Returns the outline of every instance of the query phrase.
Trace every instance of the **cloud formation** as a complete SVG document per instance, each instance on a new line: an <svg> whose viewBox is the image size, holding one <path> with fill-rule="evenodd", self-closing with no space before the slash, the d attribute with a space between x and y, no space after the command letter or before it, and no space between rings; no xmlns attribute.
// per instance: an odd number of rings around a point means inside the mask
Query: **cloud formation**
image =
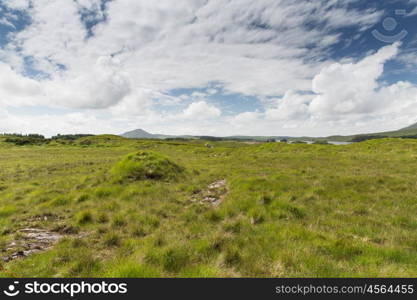
<svg viewBox="0 0 417 300"><path fill-rule="evenodd" d="M326 115L336 117L342 114L352 114L371 113L385 106L380 97L376 97L377 90L379 86L377 79L382 75L385 62L395 56L398 52L399 44L394 44L389 46L382 48L377 52L356 63L334 63L322 69L320 73L315 76L312 82L312 91L318 95L312 101L309 107L310 112L314 115Z"/></svg>
<svg viewBox="0 0 417 300"><path fill-rule="evenodd" d="M385 63L389 60L395 58L398 53L400 44L396 43L382 48L378 51L356 62L334 63L323 68L312 80L312 94L302 94L289 90L282 98L277 100L275 106L266 110L265 117L270 120L285 121L291 123L299 121L309 124L358 125L371 124L375 122L382 122L411 124L414 120L417 107L417 87L409 82L401 81L391 85L386 85L379 80L383 73ZM379 129L371 125L370 131Z"/></svg>
<svg viewBox="0 0 417 300"><path fill-rule="evenodd" d="M184 111L183 113L185 118L195 120L213 118L218 117L221 115L221 111L216 107L212 105L207 104L205 101L197 101L199 102L194 102L189 105Z"/></svg>
<svg viewBox="0 0 417 300"><path fill-rule="evenodd" d="M415 107L415 86L407 81L386 85L379 81L387 61L397 56L400 45L387 46L361 59L349 58L338 62L330 55L332 47L344 41L343 30L351 30L358 36L379 22L384 12L376 9L355 9L356 0L343 1L335 0L302 1L276 0L198 0L124 1L78 0L74 1L28 0L0 1L14 16L26 15L30 21L20 30L11 31L0 51L0 107L7 116L0 123L0 131L12 130L26 131L31 123L33 130L45 130L45 125L50 120L59 131L99 131L104 127L111 132L145 126L153 131L184 133L207 133L213 131L225 133L281 134L294 129L300 131L315 128L325 134L330 122L342 126L369 123L371 128L386 118L396 121L395 126L408 122ZM239 113L227 110L227 105L214 104L211 99L234 102L238 101L230 95L250 98L261 103L262 107ZM10 107L25 109L30 106L60 109L68 113L58 116L47 110L37 115L16 115L10 112ZM175 90L192 91L187 95L178 95ZM196 125L190 126L195 119Z"/></svg>
<svg viewBox="0 0 417 300"><path fill-rule="evenodd" d="M308 88L310 78L321 64L309 59L320 54L324 48L338 41L339 36L330 30L344 26L354 26L362 29L376 22L380 13L373 11L362 12L348 9L346 5L323 1L311 3L297 3L290 1L263 0L259 1L196 1L182 0L173 2L165 0L155 3L147 1L112 1L107 4L107 21L89 26L93 36L87 38L88 31L79 15L84 11L91 12L93 16L103 13L97 0L65 1L38 0L31 2L30 9L27 1L11 4L14 8L25 9L33 22L24 30L14 34L11 43L20 49L19 56L32 58L33 68L48 75L51 81L68 81L68 85L86 80L82 77L94 76L95 63L99 57L115 56L121 61L120 68L136 85L160 91L183 87L201 87L213 82L221 82L227 91L249 95L275 95L283 93L290 87L299 89ZM114 101L99 101L93 97L90 103L83 103L85 107L112 105ZM312 22L319 22L325 25L320 30L308 28L304 25ZM85 95L89 93L90 85L80 85L78 90L86 89ZM89 100L74 97L74 101L84 102ZM305 47L314 45L314 51ZM49 84L47 79L40 84ZM75 106L67 101L68 106Z"/></svg>

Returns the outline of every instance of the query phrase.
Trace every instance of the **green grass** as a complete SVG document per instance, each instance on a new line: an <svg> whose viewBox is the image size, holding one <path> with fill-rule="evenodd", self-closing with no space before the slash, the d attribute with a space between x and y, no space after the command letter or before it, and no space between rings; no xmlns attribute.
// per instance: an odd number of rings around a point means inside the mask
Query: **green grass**
<svg viewBox="0 0 417 300"><path fill-rule="evenodd" d="M167 158L157 153L148 151L139 151L128 155L119 162L112 168L111 173L116 181L131 180L142 180L146 179L163 180L175 179L183 172L183 168L179 166Z"/></svg>
<svg viewBox="0 0 417 300"><path fill-rule="evenodd" d="M417 140L383 139L342 146L271 143L253 145L235 142L211 142L214 148L207 148L204 141L129 140L108 135L82 138L72 143L63 144L58 141L43 145L16 146L0 141L0 249L4 250L16 237L20 228L35 227L51 230L70 228L67 235L50 250L2 264L6 272L0 271L1 276L40 277L281 277L416 277L417 271ZM211 183L223 179L227 180L227 193L221 204L215 207L195 201ZM52 216L45 219L34 216Z"/></svg>

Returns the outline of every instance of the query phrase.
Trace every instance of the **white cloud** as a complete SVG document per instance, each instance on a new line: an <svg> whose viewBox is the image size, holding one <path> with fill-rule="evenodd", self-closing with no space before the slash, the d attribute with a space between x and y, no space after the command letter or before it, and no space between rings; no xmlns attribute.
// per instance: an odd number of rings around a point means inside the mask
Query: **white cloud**
<svg viewBox="0 0 417 300"><path fill-rule="evenodd" d="M260 119L262 115L259 112L255 111L256 112L244 112L237 115L232 118L232 122L235 124L242 125L246 126L247 125L250 123L256 122Z"/></svg>
<svg viewBox="0 0 417 300"><path fill-rule="evenodd" d="M96 11L100 9L101 3L103 1L99 0L75 0L79 5L81 7L89 11Z"/></svg>
<svg viewBox="0 0 417 300"><path fill-rule="evenodd" d="M77 133L112 133L117 134L124 132L124 128L116 122L109 123L107 119L102 116L98 116L93 112L72 112L62 115L45 114L35 115L14 115L10 113L2 114L0 109L0 115L2 118L0 121L0 132L27 133L41 133L50 136L55 135L58 133L66 133L70 134Z"/></svg>
<svg viewBox="0 0 417 300"><path fill-rule="evenodd" d="M416 71L417 61L417 56L416 49L413 49L414 51L402 53L396 58L398 61L405 65L405 66L409 71L414 72Z"/></svg>
<svg viewBox="0 0 417 300"><path fill-rule="evenodd" d="M309 105L312 99L312 95L302 95L291 90L287 91L282 99L277 99L276 105L266 110L265 115L268 120L296 120L305 119L309 117Z"/></svg>
<svg viewBox="0 0 417 300"><path fill-rule="evenodd" d="M269 0L253 1L245 0L224 2L219 0L199 1L182 0L176 1L165 0L156 2L142 1L112 1L107 4L107 21L100 23L93 28L93 36L87 39L87 30L81 21L79 13L80 9L101 13L98 0L58 1L47 0L32 1L32 7L25 10L31 16L32 24L15 35L12 44L18 46L22 56L32 57L34 67L54 78L78 78L94 76L94 66L98 57L116 55L120 58L122 70L137 87L161 92L177 88L203 87L212 82L220 82L226 91L256 96L284 94L288 88L297 89L309 89L309 81L323 64L316 59L324 48L339 41L340 36L330 31L345 26L365 28L378 20L381 12L348 9L348 5L341 1L294 2ZM320 30L304 27L307 22L319 22L327 25ZM85 102L84 107L100 107L93 97L90 104ZM81 84L76 90L83 94L82 89L89 89L88 85ZM57 66L66 66L64 72ZM115 101L102 101L110 105Z"/></svg>
<svg viewBox="0 0 417 300"><path fill-rule="evenodd" d="M81 108L106 108L114 105L121 101L130 93L131 89L128 75L124 74L120 69L117 61L108 57L99 57L95 65L87 72L83 74L78 74L71 78L63 77L49 82L46 86L46 92L50 101L58 106Z"/></svg>
<svg viewBox="0 0 417 300"><path fill-rule="evenodd" d="M22 76L14 71L7 65L0 63L0 97L0 104L13 106L26 105L30 105L34 106L39 105L59 107L80 108L104 108L112 106L119 102L130 93L130 84L129 80L125 74L119 70L117 61L108 57L99 57L95 65L88 72L71 77L64 76L55 78L51 80L44 80L40 81Z"/></svg>
<svg viewBox="0 0 417 300"><path fill-rule="evenodd" d="M205 119L218 117L222 114L221 113L220 109L212 105L207 104L205 101L197 101L199 102L194 102L189 105L183 112L184 117L188 119L196 120L201 119Z"/></svg>
<svg viewBox="0 0 417 300"><path fill-rule="evenodd" d="M32 0L6 0L4 1L0 1L4 5L11 9L20 10L25 10L29 8L31 1Z"/></svg>
<svg viewBox="0 0 417 300"><path fill-rule="evenodd" d="M341 114L364 113L370 113L383 107L385 103L381 103L381 99L374 97L378 86L377 79L382 75L385 62L393 57L397 54L399 45L395 44L380 49L377 53L367 57L357 63L345 63L347 64L335 63L326 67L317 75L314 78L312 82L312 89L317 95L310 104L310 110L313 115L329 115L335 117Z"/></svg>
<svg viewBox="0 0 417 300"><path fill-rule="evenodd" d="M378 81L383 72L385 61L396 56L398 45L388 46L358 62L345 60L336 63L328 57L328 47L340 42L343 36L337 30L349 26L358 34L378 22L382 15L382 11L353 9L350 5L353 1L332 1L214 0L109 1L105 12L101 11L100 0L57 1L53 0L20 1L7 1L9 6L27 12L32 23L21 31L10 35L11 42L0 51L0 105L7 114L8 124L0 123L0 130L26 128L31 124L42 132L46 130L48 124L66 131L77 131L116 132L121 129L147 126L161 132L204 134L214 133L231 134L235 133L270 134L296 133L304 130L322 132L347 128L377 127L381 124L397 126L411 120L415 114L415 88L411 83L403 82L383 87ZM229 117L210 102L208 98L237 93L269 101L264 110L248 112ZM36 116L15 115L6 108L26 105L84 109L75 115L71 112L60 116L47 113ZM194 101L180 113L164 113L153 110L156 105L171 107L190 100ZM93 12L95 21L102 21L105 13L107 19L91 28L92 37L79 15L88 11ZM213 88L204 93L176 96L169 95L171 89ZM29 58L33 63L26 76L24 58ZM320 23L312 29L305 24Z"/></svg>
<svg viewBox="0 0 417 300"><path fill-rule="evenodd" d="M302 94L290 90L281 98L273 100L263 114L244 113L237 116L231 123L239 127L243 120L248 120L254 124L257 132L271 132L270 127L276 130L275 134L288 134L292 132L302 136L307 127L310 134L324 135L337 134L348 134L364 132L375 132L404 127L415 122L417 113L417 87L409 82L401 81L391 85L384 85L378 81L383 72L384 64L389 60L394 58L398 54L399 43L385 47L357 62L334 63L323 68L312 80L312 90L316 94Z"/></svg>
<svg viewBox="0 0 417 300"><path fill-rule="evenodd" d="M13 28L15 28L14 24L7 19L8 18L2 17L4 18L0 18L0 24Z"/></svg>
<svg viewBox="0 0 417 300"><path fill-rule="evenodd" d="M28 78L26 78L14 72L10 66L0 62L0 108L2 104L12 106L26 105L30 105L35 97L40 105L39 100L42 96L42 90L41 85L38 81Z"/></svg>

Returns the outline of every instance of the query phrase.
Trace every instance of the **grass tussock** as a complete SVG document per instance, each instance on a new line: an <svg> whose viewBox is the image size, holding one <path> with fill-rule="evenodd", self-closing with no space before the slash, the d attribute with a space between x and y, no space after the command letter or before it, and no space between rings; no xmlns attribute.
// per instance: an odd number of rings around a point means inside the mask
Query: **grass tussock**
<svg viewBox="0 0 417 300"><path fill-rule="evenodd" d="M113 177L116 181L129 180L143 180L147 179L154 180L170 180L177 179L183 172L183 168L164 156L154 152L146 151L137 151L139 152L129 154L114 166L111 171Z"/></svg>

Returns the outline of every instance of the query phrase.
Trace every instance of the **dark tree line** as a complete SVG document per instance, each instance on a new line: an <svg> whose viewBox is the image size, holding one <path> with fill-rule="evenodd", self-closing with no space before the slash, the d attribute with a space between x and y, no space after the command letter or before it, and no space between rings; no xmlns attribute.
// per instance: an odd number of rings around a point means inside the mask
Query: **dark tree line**
<svg viewBox="0 0 417 300"><path fill-rule="evenodd" d="M94 136L90 134L68 134L64 135L58 134L56 136L52 136L51 139L54 140L60 139L65 140L76 140L80 138L85 137Z"/></svg>
<svg viewBox="0 0 417 300"><path fill-rule="evenodd" d="M38 134L22 134L18 133L8 134L5 133L0 135L6 137L5 142L10 143L21 146L26 145L36 145L47 144L53 141L62 141L60 142L69 141L73 141L83 137L93 136L90 134L69 134L63 135L59 134L54 136L49 139L42 135Z"/></svg>

